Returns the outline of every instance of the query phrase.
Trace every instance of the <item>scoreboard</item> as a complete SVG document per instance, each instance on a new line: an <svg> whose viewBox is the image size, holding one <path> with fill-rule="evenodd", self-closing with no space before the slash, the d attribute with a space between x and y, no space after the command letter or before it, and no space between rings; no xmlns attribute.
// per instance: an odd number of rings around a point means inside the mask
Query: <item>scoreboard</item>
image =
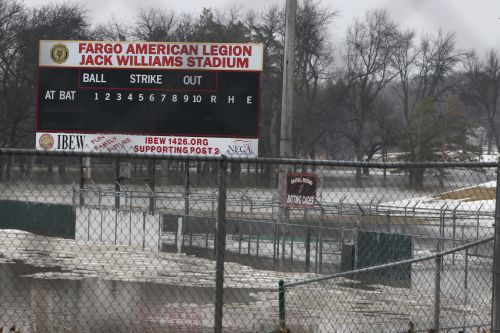
<svg viewBox="0 0 500 333"><path fill-rule="evenodd" d="M260 97L260 73L262 69L262 44L148 43L76 41L41 41L37 93L37 135L36 148L42 150L67 150L104 152L216 156L222 155L250 157L257 156L258 149Z"/></svg>

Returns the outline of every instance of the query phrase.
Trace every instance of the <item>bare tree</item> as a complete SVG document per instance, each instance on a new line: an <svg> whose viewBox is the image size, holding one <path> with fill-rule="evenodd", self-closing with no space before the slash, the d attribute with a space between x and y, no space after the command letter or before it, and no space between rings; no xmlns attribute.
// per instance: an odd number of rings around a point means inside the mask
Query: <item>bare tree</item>
<svg viewBox="0 0 500 333"><path fill-rule="evenodd" d="M311 0L306 0L298 7L297 23L295 87L297 103L295 105L293 130L294 134L293 151L305 153L315 158L318 142L328 129L323 123L315 120L321 118L320 113L325 112L325 103L321 100L319 92L321 86L332 74L333 52L331 47L328 43L329 37L329 25L336 16L338 12L328 7L321 6L319 1Z"/></svg>
<svg viewBox="0 0 500 333"><path fill-rule="evenodd" d="M140 9L134 28L132 28L134 37L139 40L152 41L171 41L175 40L175 32L177 25L177 21L175 12L170 10L166 10L159 8Z"/></svg>
<svg viewBox="0 0 500 333"><path fill-rule="evenodd" d="M191 37L194 33L194 26L196 21L191 14L183 13L178 16L177 20L177 24L175 29L174 34L176 40L182 42L187 42L191 41Z"/></svg>
<svg viewBox="0 0 500 333"><path fill-rule="evenodd" d="M112 17L109 21L97 25L90 34L90 38L97 40L123 41L128 40L131 36L131 28L125 21L116 19L116 17Z"/></svg>
<svg viewBox="0 0 500 333"><path fill-rule="evenodd" d="M9 147L14 144L15 130L16 123L22 120L11 110L18 109L19 99L16 93L20 91L16 79L16 74L18 67L18 63L22 46L19 42L18 33L22 29L23 25L26 21L26 15L25 8L18 2L7 0L0 0L0 146L5 147ZM0 179L4 178L4 159L0 157ZM10 169L10 158L6 168ZM11 172L7 169L7 178Z"/></svg>
<svg viewBox="0 0 500 333"><path fill-rule="evenodd" d="M500 94L500 60L496 50L491 49L487 52L484 60L481 60L475 51L469 51L466 55L464 63L465 67L466 82L462 94L466 102L475 109L480 116L483 124L487 127L488 137L494 139L496 145L497 151L500 151L500 116L499 112ZM491 145L488 146L489 153L491 153Z"/></svg>
<svg viewBox="0 0 500 333"><path fill-rule="evenodd" d="M418 48L414 45L415 33L412 29L406 31L400 32L400 43L391 61L391 66L393 66L397 73L397 77L396 78L398 82L393 86L394 90L401 101L403 108L403 112L405 123L408 123L410 112L410 87L417 64L416 60L419 53Z"/></svg>
<svg viewBox="0 0 500 333"><path fill-rule="evenodd" d="M38 42L42 39L87 39L89 24L85 8L77 5L53 4L26 10L25 21L16 32L16 37L19 49L12 72L14 83L11 87L10 96L14 97L15 101L7 110L9 119L8 140L7 145L11 147L33 147L35 138L35 105L36 101L35 88L35 76L38 59ZM7 163L7 174L8 176L11 163Z"/></svg>
<svg viewBox="0 0 500 333"><path fill-rule="evenodd" d="M410 161L422 161L433 158L433 154L423 154L421 149L424 149L420 133L433 133L432 128L433 124L421 121L424 114L433 114L433 110L438 110L440 105L444 104L444 98L453 88L457 87L457 80L453 75L462 55L455 47L455 35L451 33L445 33L441 30L434 36L427 34L422 36L418 46L414 44L414 31L400 32L401 38L400 47L393 58L392 65L398 74L398 83L392 87L401 101L405 128L401 140L401 146L407 151L406 158ZM410 185L419 188L423 187L424 169L410 169L409 178ZM441 174L441 181L445 174Z"/></svg>
<svg viewBox="0 0 500 333"><path fill-rule="evenodd" d="M375 100L380 93L397 74L390 65L391 61L399 47L400 40L396 24L392 22L386 10L370 10L366 14L364 23L356 19L354 24L348 28L346 39L347 53L345 57L346 67L344 75L348 93L346 104L348 111L343 113L341 132L352 142L357 160L362 160L371 141L368 125ZM356 172L356 179L360 181L362 171L358 168Z"/></svg>
<svg viewBox="0 0 500 333"><path fill-rule="evenodd" d="M435 37L429 34L422 36L419 45L415 45L414 41L415 37L414 31L406 31L400 32L400 44L391 62L398 75L397 76L398 82L393 87L402 104L404 118L407 125L410 116L415 110L418 103L426 97L431 97L438 100L452 88L455 87L457 82L451 79L451 75L459 62L461 55L459 51L455 49L455 35L452 33L444 33L440 30Z"/></svg>
<svg viewBox="0 0 500 333"><path fill-rule="evenodd" d="M261 93L261 140L259 140L259 151L265 156L278 156L279 144L279 130L281 99L281 94L283 59L283 9L275 5L273 5L259 12L253 11L248 12L246 18L246 24L250 31L251 41L258 43L262 43L264 47L264 67L261 79L262 86Z"/></svg>
<svg viewBox="0 0 500 333"><path fill-rule="evenodd" d="M19 61L22 45L19 40L18 32L23 29L23 26L26 21L26 13L21 4L13 1L4 0L0 0L0 121L0 146L11 146L15 136L13 129L14 123L17 121L14 113L8 111L18 107L17 106L19 99L15 93L18 86L16 79L16 74L19 67Z"/></svg>
<svg viewBox="0 0 500 333"><path fill-rule="evenodd" d="M438 101L452 88L457 87L457 82L451 79L451 75L455 69L461 58L461 52L455 48L455 33L445 33L440 30L436 36L432 36L426 35L422 37L418 54L416 58L416 72L413 80L415 84L413 94L414 98L413 103L410 107L410 112L414 111L417 105L424 97L431 97Z"/></svg>
<svg viewBox="0 0 500 333"><path fill-rule="evenodd" d="M234 7L229 7L222 11L218 10L214 11L208 8L203 8L202 13L192 26L190 33L192 33L185 37L188 37L190 41L197 42L246 42L250 41L250 32L246 25L243 22L243 18L240 14L239 8L232 6Z"/></svg>

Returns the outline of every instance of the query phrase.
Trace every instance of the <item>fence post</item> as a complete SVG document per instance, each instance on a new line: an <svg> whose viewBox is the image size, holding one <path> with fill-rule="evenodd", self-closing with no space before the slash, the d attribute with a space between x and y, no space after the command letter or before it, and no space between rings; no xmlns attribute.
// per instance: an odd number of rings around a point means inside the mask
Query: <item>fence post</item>
<svg viewBox="0 0 500 333"><path fill-rule="evenodd" d="M499 159L497 167L496 199L495 220L495 236L494 245L493 268L493 288L492 307L492 333L500 333L500 161Z"/></svg>
<svg viewBox="0 0 500 333"><path fill-rule="evenodd" d="M184 213L183 222L184 226L188 226L190 217L189 218L190 210L190 174L189 170L190 168L190 164L188 160L186 160L184 166ZM183 230L183 236L184 234L184 228ZM184 236L182 239L184 240ZM183 245L184 247L184 243L183 241Z"/></svg>
<svg viewBox="0 0 500 333"><path fill-rule="evenodd" d="M452 234L453 235L452 240L453 243L452 247L455 247L456 235L456 221L457 217L456 216L456 212L458 208L461 204L461 202L454 208L452 217L453 221L453 225ZM452 256L452 265L455 265L455 253L453 253Z"/></svg>
<svg viewBox="0 0 500 333"><path fill-rule="evenodd" d="M217 229L215 249L216 253L215 300L214 323L214 333L222 333L223 300L224 261L226 238L225 216L226 212L226 175L227 171L226 169L227 163L223 154L219 161L218 176L218 182L219 192L217 214Z"/></svg>
<svg viewBox="0 0 500 333"><path fill-rule="evenodd" d="M320 206L320 210L319 233L319 273L322 274L323 256L323 229L322 231L323 225L324 213L323 208L324 207Z"/></svg>
<svg viewBox="0 0 500 333"><path fill-rule="evenodd" d="M90 159L82 156L80 159L80 172L79 193L79 204L80 206L84 206L84 198L85 178L85 172L89 172L89 166L86 165L86 161Z"/></svg>
<svg viewBox="0 0 500 333"><path fill-rule="evenodd" d="M464 305L467 305L468 303L468 271L469 249L467 249L469 248L465 249L465 259L464 278ZM465 319L467 318L465 315ZM463 324L466 325L466 324L467 323Z"/></svg>
<svg viewBox="0 0 500 333"><path fill-rule="evenodd" d="M285 265L286 255L285 257L286 251L286 224L289 220L290 215L290 211L288 208L284 207L284 203L282 203L283 208L284 212L282 227L282 234L281 255L281 266L280 266L282 270L285 270ZM283 195L286 197L286 194Z"/></svg>
<svg viewBox="0 0 500 333"><path fill-rule="evenodd" d="M479 240L479 236L480 220L480 212L483 206L483 204L481 204L477 211L476 224L476 240ZM476 255L477 253L477 246L476 248Z"/></svg>
<svg viewBox="0 0 500 333"><path fill-rule="evenodd" d="M155 160L154 158L150 160L149 161L149 179L148 181L150 189L149 208L152 214L153 213L154 213L156 209L156 203L155 182L155 171L156 167L155 164Z"/></svg>
<svg viewBox="0 0 500 333"><path fill-rule="evenodd" d="M120 207L120 203L121 197L120 199L121 194L120 183L120 159L116 157L115 162L115 209L119 209Z"/></svg>
<svg viewBox="0 0 500 333"><path fill-rule="evenodd" d="M280 279L279 284L279 324L281 329L285 329L285 294L284 281Z"/></svg>
<svg viewBox="0 0 500 333"><path fill-rule="evenodd" d="M76 192L76 186L73 182L72 187L72 205L74 206L78 205L76 203L77 190ZM2 172L1 169L0 172Z"/></svg>
<svg viewBox="0 0 500 333"><path fill-rule="evenodd" d="M387 212L386 217L387 226L386 224L387 232L390 233L391 231L391 217L390 213L391 215L390 208Z"/></svg>
<svg viewBox="0 0 500 333"><path fill-rule="evenodd" d="M435 277L434 303L434 322L433 324L435 332L437 333L439 332L440 324L440 295L441 285L440 286L441 275L442 255L437 255L435 259L436 260Z"/></svg>
<svg viewBox="0 0 500 333"><path fill-rule="evenodd" d="M408 226L407 217L407 208L410 203L409 201L405 206L404 209L404 216L402 232L404 234L408 233L407 232L407 224Z"/></svg>
<svg viewBox="0 0 500 333"><path fill-rule="evenodd" d="M306 272L310 272L310 267L311 247L311 230L309 225L307 208L305 208L304 211L304 219L306 231L305 246L305 266Z"/></svg>

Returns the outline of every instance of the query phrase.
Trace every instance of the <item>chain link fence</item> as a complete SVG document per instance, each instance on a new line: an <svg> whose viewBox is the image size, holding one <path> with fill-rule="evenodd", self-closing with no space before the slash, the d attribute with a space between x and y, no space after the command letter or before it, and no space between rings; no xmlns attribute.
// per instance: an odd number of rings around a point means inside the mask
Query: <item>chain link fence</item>
<svg viewBox="0 0 500 333"><path fill-rule="evenodd" d="M388 332L427 331L432 328L471 332L491 328L493 247L497 169L497 163L405 164L266 159L241 160L235 159L166 157L151 159L145 156L56 154L1 149L0 158L0 327L28 332L280 332ZM315 191L307 194L307 203L288 203L286 174L302 180L314 175ZM285 281L281 295L278 291L279 280Z"/></svg>
<svg viewBox="0 0 500 333"><path fill-rule="evenodd" d="M388 264L376 266L288 284L281 283L281 314L282 326L287 327L293 332L429 332L429 328L439 328L445 332L479 332L491 326L491 258L479 257L472 254L482 245L491 245L493 238L483 240L435 254Z"/></svg>

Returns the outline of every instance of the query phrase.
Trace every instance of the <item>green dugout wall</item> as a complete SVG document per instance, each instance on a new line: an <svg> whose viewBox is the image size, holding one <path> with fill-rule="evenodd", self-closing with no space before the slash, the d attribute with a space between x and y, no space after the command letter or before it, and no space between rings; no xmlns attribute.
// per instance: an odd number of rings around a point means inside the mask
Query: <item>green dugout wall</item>
<svg viewBox="0 0 500 333"><path fill-rule="evenodd" d="M76 219L75 212L72 206L67 205L40 203L27 202L4 200L0 200L0 229L15 229L30 232L35 234L60 237L71 239L75 239L75 223Z"/></svg>

